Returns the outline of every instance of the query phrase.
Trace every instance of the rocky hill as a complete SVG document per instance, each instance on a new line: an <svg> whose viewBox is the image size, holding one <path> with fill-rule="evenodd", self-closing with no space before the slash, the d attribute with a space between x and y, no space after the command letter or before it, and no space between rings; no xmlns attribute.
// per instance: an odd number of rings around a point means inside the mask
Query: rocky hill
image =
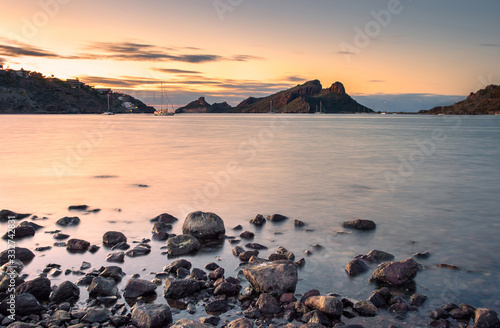
<svg viewBox="0 0 500 328"><path fill-rule="evenodd" d="M327 113L340 113L373 112L372 110L358 103L347 94L342 83L336 81L329 89L323 89L319 80L313 80L266 97L258 98L251 97L244 100L232 109L226 102L219 104L215 104L211 105L206 102L204 96L192 102L185 106L178 109L176 112L207 112L218 113L222 112L245 113L266 113L270 112L285 113L313 113L321 111Z"/></svg>
<svg viewBox="0 0 500 328"><path fill-rule="evenodd" d="M26 113L59 114L71 113L76 114L84 114L101 113L108 110L107 99L107 92L100 91L77 80L65 81L51 77L45 77L38 72L0 70L0 113ZM154 108L146 105L139 100L129 95L118 93L111 93L110 100L110 110L116 113L145 112L150 113L154 112Z"/></svg>
<svg viewBox="0 0 500 328"><path fill-rule="evenodd" d="M500 113L500 86L496 85L490 85L485 88L480 90L475 93L471 93L466 99L450 106L439 106L426 111L420 111L421 114L432 114L436 115L440 114L453 115L476 115L495 114Z"/></svg>

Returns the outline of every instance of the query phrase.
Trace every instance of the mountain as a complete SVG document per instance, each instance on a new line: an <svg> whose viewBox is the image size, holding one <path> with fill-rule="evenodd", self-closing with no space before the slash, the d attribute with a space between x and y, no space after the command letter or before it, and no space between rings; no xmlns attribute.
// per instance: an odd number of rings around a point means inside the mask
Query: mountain
<svg viewBox="0 0 500 328"><path fill-rule="evenodd" d="M231 112L231 106L227 102L210 104L206 102L204 97L200 97L199 99L191 102L185 106L177 109L175 113L218 113Z"/></svg>
<svg viewBox="0 0 500 328"><path fill-rule="evenodd" d="M22 70L18 71L12 70L0 70L0 113L32 113L55 114L65 114L69 113L82 114L102 113L108 110L108 92L110 96L110 111L117 113L143 112L150 113L154 112L154 108L146 105L141 101L127 94L112 92L108 89L96 89L81 82L77 79L64 81L53 77L45 77L40 73Z"/></svg>
<svg viewBox="0 0 500 328"><path fill-rule="evenodd" d="M475 93L471 93L465 100L456 103L450 106L439 106L426 111L420 111L421 114L431 114L438 115L436 114L459 115L476 115L495 114L500 113L500 85L490 85L485 88L480 90Z"/></svg>
<svg viewBox="0 0 500 328"><path fill-rule="evenodd" d="M267 113L271 111L282 113L314 113L320 110L320 106L322 106L322 111L328 113L350 113L363 112L370 113L374 111L358 103L347 94L342 83L336 81L329 89L323 89L319 80L314 80L305 83L269 96L260 98L249 97L233 108L226 103L215 104L211 105L206 102L204 96L176 110L176 112L181 113L185 112L190 113L220 113L224 112L239 113Z"/></svg>

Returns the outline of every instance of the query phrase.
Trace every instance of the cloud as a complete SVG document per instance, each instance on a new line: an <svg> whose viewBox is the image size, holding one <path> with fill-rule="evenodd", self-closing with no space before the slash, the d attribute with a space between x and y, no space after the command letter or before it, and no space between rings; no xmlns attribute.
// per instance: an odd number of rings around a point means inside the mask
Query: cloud
<svg viewBox="0 0 500 328"><path fill-rule="evenodd" d="M230 60L235 61L242 61L259 60L264 60L264 58L262 57L250 55L233 55Z"/></svg>
<svg viewBox="0 0 500 328"><path fill-rule="evenodd" d="M8 45L0 44L0 55L8 57L18 58L19 57L37 57L56 58L60 58L62 57L56 54L36 47L21 43L16 44L18 45Z"/></svg>
<svg viewBox="0 0 500 328"><path fill-rule="evenodd" d="M201 74L203 73L198 71L184 70L178 69L160 68L155 68L154 70L158 72L176 74Z"/></svg>
<svg viewBox="0 0 500 328"><path fill-rule="evenodd" d="M99 86L115 88L130 89L148 86L158 85L159 86L162 81L157 79L137 77L122 76L118 78L82 75L78 77L83 82L90 85L99 85Z"/></svg>
<svg viewBox="0 0 500 328"><path fill-rule="evenodd" d="M500 44L494 43L482 43L480 44L479 45L479 46L484 47L500 47Z"/></svg>
<svg viewBox="0 0 500 328"><path fill-rule="evenodd" d="M283 80L287 81L296 82L302 82L307 81L307 79L299 76L286 76L288 77L284 77Z"/></svg>

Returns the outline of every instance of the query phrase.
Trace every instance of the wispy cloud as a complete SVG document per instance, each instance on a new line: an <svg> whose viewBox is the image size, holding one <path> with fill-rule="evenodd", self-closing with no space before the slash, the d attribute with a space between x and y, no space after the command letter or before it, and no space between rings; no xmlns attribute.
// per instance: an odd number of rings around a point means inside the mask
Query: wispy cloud
<svg viewBox="0 0 500 328"><path fill-rule="evenodd" d="M249 55L235 55L231 57L230 60L235 61L243 61L260 60L264 60L264 57Z"/></svg>
<svg viewBox="0 0 500 328"><path fill-rule="evenodd" d="M7 57L11 57L15 58L20 57L35 57L58 58L62 57L58 55L49 51L26 44L22 43L17 43L14 45L10 45L0 44L0 55Z"/></svg>
<svg viewBox="0 0 500 328"><path fill-rule="evenodd" d="M155 71L163 73L178 74L202 74L202 72L198 71L184 70L178 69L160 68L154 68Z"/></svg>
<svg viewBox="0 0 500 328"><path fill-rule="evenodd" d="M479 46L484 47L500 47L500 44L496 43L482 43L480 44L479 45Z"/></svg>
<svg viewBox="0 0 500 328"><path fill-rule="evenodd" d="M293 82L302 82L307 81L307 79L299 76L287 76L283 78L283 80Z"/></svg>

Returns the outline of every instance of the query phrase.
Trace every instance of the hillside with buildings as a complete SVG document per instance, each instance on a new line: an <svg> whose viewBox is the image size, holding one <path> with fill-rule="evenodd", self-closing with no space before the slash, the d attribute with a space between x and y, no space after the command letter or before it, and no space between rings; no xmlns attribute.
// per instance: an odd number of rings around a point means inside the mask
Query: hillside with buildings
<svg viewBox="0 0 500 328"><path fill-rule="evenodd" d="M0 64L0 113L29 113L52 114L96 114L108 111L108 97L109 99L109 111L116 113L154 113L154 108L148 106L141 101L129 95L112 91L111 89L97 89L82 82L77 79L62 80L54 77L45 77L41 73L23 70L13 70L3 69Z"/></svg>

